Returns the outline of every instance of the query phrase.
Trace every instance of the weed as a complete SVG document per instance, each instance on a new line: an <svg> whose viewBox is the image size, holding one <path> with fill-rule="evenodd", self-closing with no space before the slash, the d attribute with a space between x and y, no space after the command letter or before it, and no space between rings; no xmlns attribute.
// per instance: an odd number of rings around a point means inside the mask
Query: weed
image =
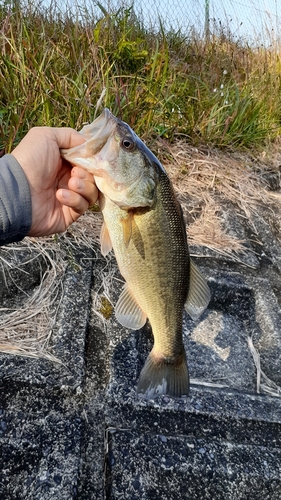
<svg viewBox="0 0 281 500"><path fill-rule="evenodd" d="M178 137L184 138L195 145L204 142L218 147L255 148L275 139L280 133L281 87L281 69L278 45L268 49L250 47L245 41L235 40L226 29L210 35L208 43L193 31L185 33L165 29L161 24L158 31L145 27L141 20L136 17L132 8L121 8L108 11L98 1L99 12L91 12L86 5L76 6L70 17L67 11L63 13L54 2L48 9L41 4L36 6L30 1L13 0L0 6L0 82L0 150L10 151L30 128L36 125L69 126L79 129L84 123L92 120L95 115L95 105L105 88L104 103L115 114L127 122L144 138L161 136L171 141Z"/></svg>

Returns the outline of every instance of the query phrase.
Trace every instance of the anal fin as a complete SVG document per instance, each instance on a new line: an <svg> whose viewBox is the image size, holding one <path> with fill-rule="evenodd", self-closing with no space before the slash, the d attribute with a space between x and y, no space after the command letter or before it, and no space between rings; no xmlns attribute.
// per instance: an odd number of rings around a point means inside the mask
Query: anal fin
<svg viewBox="0 0 281 500"><path fill-rule="evenodd" d="M117 303L115 307L115 314L118 321L124 326L128 328L136 330L142 328L146 322L147 317L146 315L139 306L128 288L126 283L121 294Z"/></svg>
<svg viewBox="0 0 281 500"><path fill-rule="evenodd" d="M190 283L188 296L184 306L186 311L191 317L193 320L197 320L207 307L209 303L211 296L209 288L207 283L200 271L191 259L190 262Z"/></svg>

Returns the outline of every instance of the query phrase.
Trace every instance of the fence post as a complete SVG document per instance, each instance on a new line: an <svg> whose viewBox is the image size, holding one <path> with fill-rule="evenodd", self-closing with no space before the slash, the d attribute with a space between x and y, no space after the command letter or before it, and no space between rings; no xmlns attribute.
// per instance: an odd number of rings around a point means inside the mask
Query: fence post
<svg viewBox="0 0 281 500"><path fill-rule="evenodd" d="M205 23L204 27L205 39L206 42L209 42L210 38L210 0L205 0Z"/></svg>

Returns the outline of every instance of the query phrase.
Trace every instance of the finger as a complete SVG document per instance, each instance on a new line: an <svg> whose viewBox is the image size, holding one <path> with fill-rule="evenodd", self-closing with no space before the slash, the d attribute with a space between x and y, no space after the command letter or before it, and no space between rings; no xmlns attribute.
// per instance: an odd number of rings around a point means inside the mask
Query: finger
<svg viewBox="0 0 281 500"><path fill-rule="evenodd" d="M82 135L73 129L71 128L63 127L65 128L52 128L51 131L53 135L54 140L57 142L59 148L61 148L68 149L79 145L86 141L85 140Z"/></svg>
<svg viewBox="0 0 281 500"><path fill-rule="evenodd" d="M93 182L76 177L72 177L69 179L68 186L69 190L70 190L79 194L85 198L88 202L90 206L91 205L95 204L98 198L98 190L96 186Z"/></svg>
<svg viewBox="0 0 281 500"><path fill-rule="evenodd" d="M84 180L87 180L93 183L94 182L94 178L93 174L83 168L78 166L74 166L71 171L71 177L77 177Z"/></svg>
<svg viewBox="0 0 281 500"><path fill-rule="evenodd" d="M72 218L73 220L77 220L78 216L83 214L87 210L89 206L89 202L84 197L77 193L73 191L65 189L59 189L56 193L56 198L62 205L69 208L73 210L77 216ZM65 212L64 206L62 210ZM70 225L70 220L69 223Z"/></svg>
<svg viewBox="0 0 281 500"><path fill-rule="evenodd" d="M71 171L69 167L70 166L64 165L63 166L61 170L58 175L57 188L57 189L61 188L66 189L68 189L68 184L69 180L71 177Z"/></svg>

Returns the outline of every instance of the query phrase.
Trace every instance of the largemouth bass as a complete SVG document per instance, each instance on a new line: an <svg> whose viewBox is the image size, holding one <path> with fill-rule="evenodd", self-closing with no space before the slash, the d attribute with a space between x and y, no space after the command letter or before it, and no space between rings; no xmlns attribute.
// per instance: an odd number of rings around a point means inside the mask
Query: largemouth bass
<svg viewBox="0 0 281 500"><path fill-rule="evenodd" d="M101 232L101 251L104 256L113 248L120 271L126 282L115 308L116 317L123 326L133 329L141 329L148 318L151 325L154 338L154 345L141 372L137 391L149 399L165 393L177 398L187 395L189 390L189 376L182 336L183 308L196 320L207 306L210 298L209 289L203 277L190 259L185 225L181 208L167 174L159 161L127 124L113 116L107 108L92 124L83 127L81 133L85 139L85 143L77 147L62 151L62 155L73 165L80 165L94 174L96 184L100 191L99 202L104 221Z"/></svg>

